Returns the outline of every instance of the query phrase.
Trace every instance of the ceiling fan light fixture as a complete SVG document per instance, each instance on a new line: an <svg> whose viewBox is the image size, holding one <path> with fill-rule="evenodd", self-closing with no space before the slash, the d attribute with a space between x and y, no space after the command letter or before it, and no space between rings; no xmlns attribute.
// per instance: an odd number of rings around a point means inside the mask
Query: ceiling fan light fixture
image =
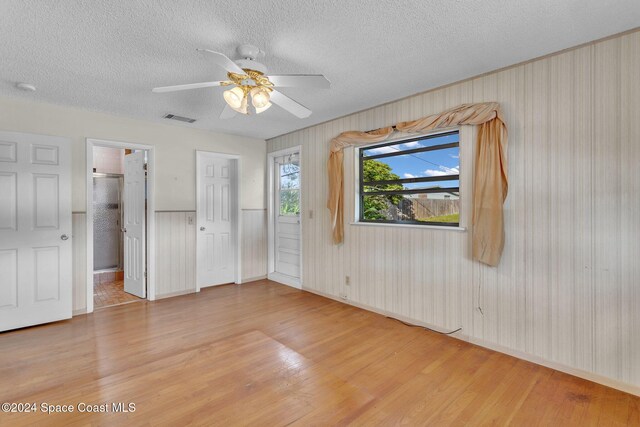
<svg viewBox="0 0 640 427"><path fill-rule="evenodd" d="M235 87L232 89L228 90L223 93L223 97L227 104L232 108L237 111L241 109L243 102L245 105L246 110L246 97L244 91L239 87Z"/></svg>
<svg viewBox="0 0 640 427"><path fill-rule="evenodd" d="M223 94L223 98L227 104L219 117L223 119L234 117L235 111L246 115L265 112L273 103L299 118L307 118L312 113L309 109L292 99L277 90L281 87L307 87L328 89L331 83L321 74L281 75L267 75L267 70L264 65L256 61L257 58L264 56L264 52L252 45L242 45L237 49L242 59L235 61L221 53L206 49L196 49L201 52L206 52L215 64L226 71L228 80L194 83L152 88L152 92L157 93L171 92L205 88L231 86ZM251 105L248 104L251 96Z"/></svg>
<svg viewBox="0 0 640 427"><path fill-rule="evenodd" d="M259 114L265 111L272 106L272 104L271 102L267 102L267 103L265 106L261 107L255 107L256 113L257 114Z"/></svg>
<svg viewBox="0 0 640 427"><path fill-rule="evenodd" d="M244 96L241 101L240 107L236 108L232 106L231 107L232 109L239 113L247 115L249 114L248 107L248 97Z"/></svg>
<svg viewBox="0 0 640 427"><path fill-rule="evenodd" d="M260 87L256 87L251 90L252 102L253 106L257 109L261 109L267 106L270 102L270 98L269 91L265 89Z"/></svg>

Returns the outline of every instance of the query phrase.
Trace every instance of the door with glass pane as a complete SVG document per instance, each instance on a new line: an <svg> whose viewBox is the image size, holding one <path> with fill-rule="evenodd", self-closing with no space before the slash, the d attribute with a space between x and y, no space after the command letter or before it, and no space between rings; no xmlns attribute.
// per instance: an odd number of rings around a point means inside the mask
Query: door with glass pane
<svg viewBox="0 0 640 427"><path fill-rule="evenodd" d="M285 276L279 278L293 285L299 286L301 262L301 235L300 212L301 207L300 184L300 156L297 152L274 158L274 216L275 225L274 230L274 274Z"/></svg>

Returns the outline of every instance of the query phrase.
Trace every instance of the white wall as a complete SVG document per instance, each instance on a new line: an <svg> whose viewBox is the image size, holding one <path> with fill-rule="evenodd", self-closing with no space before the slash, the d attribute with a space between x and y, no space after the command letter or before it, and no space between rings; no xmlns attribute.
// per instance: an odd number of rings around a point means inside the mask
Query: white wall
<svg viewBox="0 0 640 427"><path fill-rule="evenodd" d="M93 149L93 166L94 172L101 173L120 174L124 174L124 149L95 146Z"/></svg>
<svg viewBox="0 0 640 427"><path fill-rule="evenodd" d="M266 209L264 190L266 145L262 140L193 129L184 126L168 125L135 120L96 112L13 98L0 98L0 130L34 133L67 137L72 140L72 202L74 230L74 312L79 313L85 310L85 258L86 237L83 229L86 219L86 138L104 139L150 145L155 146L156 211L171 211L192 212L196 209L195 186L195 150L202 150L241 155L243 174L240 178L241 192L241 209L252 211ZM167 294L173 294L185 289L187 282L175 275L176 280L162 283L159 290ZM187 244L188 233L172 233L176 240L163 247L158 246L157 251ZM167 254L158 252L158 259L165 259ZM185 264L178 268L193 268ZM158 228L158 233L164 232L164 228ZM266 257L262 262L266 268ZM243 236L244 240L253 236Z"/></svg>
<svg viewBox="0 0 640 427"><path fill-rule="evenodd" d="M270 140L268 152L303 144L303 287L333 297L346 293L348 302L445 329L463 328L462 334L470 340L640 394L640 190L640 31L628 34L388 104ZM506 204L506 247L498 269L470 261L469 232L346 225L344 245L332 245L327 202L326 164L329 140L345 130L369 130L436 113L461 103L498 101L503 107L509 132L509 194ZM345 151L346 223L354 217L353 149ZM348 274L352 285L344 284Z"/></svg>
<svg viewBox="0 0 640 427"><path fill-rule="evenodd" d="M86 186L85 138L95 138L151 145L156 146L156 210L195 210L195 150L201 150L242 155L243 175L241 179L241 209L265 208L264 188L265 168L265 145L262 140L212 132L175 125L167 125L131 119L95 112L14 98L0 98L0 129L9 131L26 132L68 137L73 141L72 158L73 169L72 208L75 212L85 212Z"/></svg>

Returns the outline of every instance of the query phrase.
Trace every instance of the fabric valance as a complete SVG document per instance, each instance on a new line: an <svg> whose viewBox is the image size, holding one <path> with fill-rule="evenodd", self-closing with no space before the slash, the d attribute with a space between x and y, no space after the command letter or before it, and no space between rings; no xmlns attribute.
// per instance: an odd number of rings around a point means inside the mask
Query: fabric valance
<svg viewBox="0 0 640 427"><path fill-rule="evenodd" d="M343 149L349 146L359 146L385 141L394 133L394 129L400 132L415 133L461 125L478 125L473 192L472 235L472 255L474 259L492 266L498 265L504 245L504 222L503 203L507 196L508 186L506 148L507 150L507 129L498 103L494 102L464 104L441 113L428 116L417 120L399 123L393 127L387 127L368 132L352 131L344 132L331 140L328 164L329 194L327 205L331 213L331 221L334 244L342 243L344 236L344 182Z"/></svg>

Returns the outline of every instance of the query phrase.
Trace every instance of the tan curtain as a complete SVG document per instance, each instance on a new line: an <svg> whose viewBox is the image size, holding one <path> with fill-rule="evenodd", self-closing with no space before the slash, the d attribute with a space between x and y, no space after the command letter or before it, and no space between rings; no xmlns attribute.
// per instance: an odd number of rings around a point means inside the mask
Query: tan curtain
<svg viewBox="0 0 640 427"><path fill-rule="evenodd" d="M439 114L431 115L414 121L398 123L395 127L398 131L412 133L463 125L479 125L476 151L474 183L472 253L473 259L495 267L499 262L504 244L503 205L508 189L507 166L506 160L507 132L499 104L494 102L486 103L464 104ZM328 164L329 186L329 196L327 206L331 213L333 240L336 244L343 242L344 232L344 186L343 149L348 146L364 145L386 140L393 132L393 128L389 127L369 132L359 132L355 131L343 132L331 141Z"/></svg>
<svg viewBox="0 0 640 427"><path fill-rule="evenodd" d="M329 158L328 162L329 192L327 207L330 208L333 239L334 243L338 244L343 241L344 227L344 199L344 180L343 157L343 149L348 146L353 145L361 145L379 142L383 141L393 133L393 127L388 127L369 132L348 131L342 133L331 141Z"/></svg>

